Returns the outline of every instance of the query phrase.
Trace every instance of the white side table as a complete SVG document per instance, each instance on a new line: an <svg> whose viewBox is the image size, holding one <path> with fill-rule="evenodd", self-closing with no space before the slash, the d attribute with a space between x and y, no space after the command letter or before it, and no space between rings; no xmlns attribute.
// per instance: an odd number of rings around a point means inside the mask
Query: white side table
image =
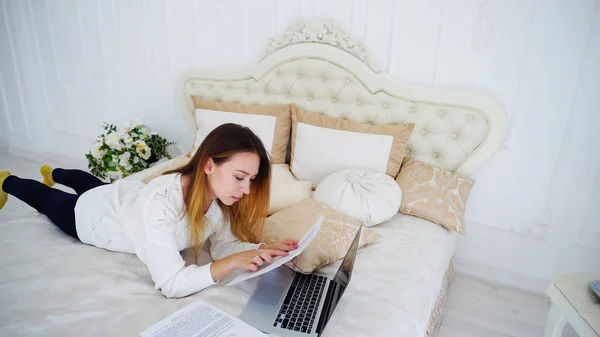
<svg viewBox="0 0 600 337"><path fill-rule="evenodd" d="M563 328L568 321L580 337L596 337L600 336L600 300L593 292L588 285L591 280L600 280L600 275L580 274L562 274L557 276L547 289L547 293L552 303L548 314L544 337L558 337L562 336Z"/></svg>

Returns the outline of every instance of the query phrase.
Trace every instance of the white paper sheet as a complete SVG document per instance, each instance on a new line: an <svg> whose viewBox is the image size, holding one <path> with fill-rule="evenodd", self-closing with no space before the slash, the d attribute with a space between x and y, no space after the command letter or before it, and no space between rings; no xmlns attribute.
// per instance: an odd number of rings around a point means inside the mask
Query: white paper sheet
<svg viewBox="0 0 600 337"><path fill-rule="evenodd" d="M266 335L235 317L225 312L202 300L198 300L167 317L140 333L140 337L169 337L173 336L182 337L266 337Z"/></svg>
<svg viewBox="0 0 600 337"><path fill-rule="evenodd" d="M288 255L284 257L279 256L274 258L270 264L266 264L262 266L258 270L254 272L250 271L246 271L240 274L229 283L226 285L234 285L241 282L268 272L290 261L295 257L301 254L308 246L311 242L317 235L321 227L321 225L324 217L320 216L310 230L299 240L297 249L290 251Z"/></svg>

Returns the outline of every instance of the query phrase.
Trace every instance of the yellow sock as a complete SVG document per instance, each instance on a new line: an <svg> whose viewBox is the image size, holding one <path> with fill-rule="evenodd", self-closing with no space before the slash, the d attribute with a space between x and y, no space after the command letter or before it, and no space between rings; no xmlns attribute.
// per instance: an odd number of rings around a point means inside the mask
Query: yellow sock
<svg viewBox="0 0 600 337"><path fill-rule="evenodd" d="M8 171L1 171L0 174L0 209L2 209L6 203L8 198L8 194L7 193L3 191L2 186L6 178L12 174Z"/></svg>
<svg viewBox="0 0 600 337"><path fill-rule="evenodd" d="M53 168L48 165L45 164L41 166L40 171L43 177L43 184L49 187L52 187L55 183L55 182L52 177Z"/></svg>

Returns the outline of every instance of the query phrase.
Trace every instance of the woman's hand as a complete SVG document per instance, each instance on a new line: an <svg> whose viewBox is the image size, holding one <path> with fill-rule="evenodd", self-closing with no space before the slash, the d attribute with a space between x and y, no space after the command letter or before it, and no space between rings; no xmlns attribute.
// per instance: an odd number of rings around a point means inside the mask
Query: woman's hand
<svg viewBox="0 0 600 337"><path fill-rule="evenodd" d="M271 262L274 257L279 256L285 256L289 254L285 251L277 249L266 249L260 248L256 250L246 251L234 254L212 263L210 269L212 277L215 282L227 275L235 270L240 269L252 271L256 271L259 267Z"/></svg>
<svg viewBox="0 0 600 337"><path fill-rule="evenodd" d="M284 242L269 244L263 244L258 248L261 249L272 249L281 250L287 252L288 252L297 248L298 246L298 240L288 239L287 239L283 241Z"/></svg>

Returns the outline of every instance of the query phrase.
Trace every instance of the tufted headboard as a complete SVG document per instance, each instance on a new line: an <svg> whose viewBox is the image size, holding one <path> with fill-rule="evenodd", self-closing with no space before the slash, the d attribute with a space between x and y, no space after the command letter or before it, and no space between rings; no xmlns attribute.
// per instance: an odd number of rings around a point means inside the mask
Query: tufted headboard
<svg viewBox="0 0 600 337"><path fill-rule="evenodd" d="M183 94L184 112L194 126L191 94L213 100L250 104L293 103L308 111L371 124L415 123L415 129L409 140L407 153L417 159L468 176L501 146L506 133L506 123L503 111L495 102L483 95L473 92L415 85L392 80L386 73L376 72L370 56L363 46L330 23L315 21L301 21L292 26L281 35L271 40L257 63L241 69L189 71L179 80L178 95Z"/></svg>

